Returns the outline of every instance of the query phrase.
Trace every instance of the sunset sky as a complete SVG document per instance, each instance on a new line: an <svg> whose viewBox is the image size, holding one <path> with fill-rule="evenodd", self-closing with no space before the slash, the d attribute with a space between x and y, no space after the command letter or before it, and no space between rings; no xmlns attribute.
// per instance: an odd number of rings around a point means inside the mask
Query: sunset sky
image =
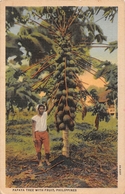
<svg viewBox="0 0 125 194"><path fill-rule="evenodd" d="M84 84L85 88L87 89L89 86L94 85L98 87L104 87L104 82L99 79L94 79L93 76L94 75L92 75L87 72L88 73L84 73L82 77L82 75L79 77L80 79L81 80L87 84Z"/></svg>

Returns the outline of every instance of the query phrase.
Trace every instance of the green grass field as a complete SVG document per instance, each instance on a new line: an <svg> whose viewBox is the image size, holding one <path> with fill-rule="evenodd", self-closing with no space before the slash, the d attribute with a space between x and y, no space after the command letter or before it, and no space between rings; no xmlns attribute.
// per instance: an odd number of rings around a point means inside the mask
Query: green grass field
<svg viewBox="0 0 125 194"><path fill-rule="evenodd" d="M24 155L27 154L29 155L34 154L34 146L32 140L32 132L31 117L35 114L34 112L28 113L27 112L27 116L25 116L25 112L18 112L18 115L14 117L13 124L7 126L7 131L6 135L7 141L7 149L9 148L13 148L13 151L16 153L22 152ZM95 117L90 115L92 114L90 113L89 112L83 121L80 114L77 114L76 119L76 124L75 129L73 132L69 132L69 143L73 144L75 142L76 144L81 142L80 141L76 136L77 133L82 134L87 133L95 129L94 125L94 121ZM51 149L61 142L58 140L60 138L62 137L62 132L57 132L55 127L54 124L54 117L52 113L48 118L48 125L50 136ZM117 132L117 121L115 118L111 117L110 121L108 123L103 121L101 123L100 121L100 126L98 132L99 133L106 130L107 131L112 131ZM21 124L14 124L15 122L20 123ZM58 141L53 141L53 139L57 139ZM12 116L10 120L11 122L12 120Z"/></svg>

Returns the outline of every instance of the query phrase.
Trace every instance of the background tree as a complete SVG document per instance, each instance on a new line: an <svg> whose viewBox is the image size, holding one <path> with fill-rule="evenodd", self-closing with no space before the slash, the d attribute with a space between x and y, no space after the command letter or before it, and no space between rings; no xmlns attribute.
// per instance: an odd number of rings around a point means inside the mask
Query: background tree
<svg viewBox="0 0 125 194"><path fill-rule="evenodd" d="M107 91L108 91L107 97L107 101L108 105L112 105L113 104L115 108L115 113L114 115L116 118L117 114L117 92L118 90L117 85L118 81L117 78L118 80L117 71L117 66L108 61L104 61L106 62L103 62L98 66L99 70L97 71L96 76L97 79L102 76L105 78L107 84L105 84L106 90Z"/></svg>
<svg viewBox="0 0 125 194"><path fill-rule="evenodd" d="M6 72L6 111L7 121L9 118L9 114L12 113L14 114L15 113L15 109L16 107L21 110L22 110L25 108L27 108L29 111L32 107L32 110L36 104L40 99L38 95L34 92L31 92L31 84L29 79L28 81L28 77L23 76L20 70L16 69L16 71L13 67L9 67ZM22 75L21 77L20 79L20 75Z"/></svg>
<svg viewBox="0 0 125 194"><path fill-rule="evenodd" d="M63 130L63 155L69 157L69 147L68 138L69 130L73 131L75 123L75 113L77 109L79 103L81 103L82 110L86 111L85 110L85 102L85 95L88 95L83 83L79 79L79 75L84 73L86 71L93 75L97 72L93 69L93 65L91 62L92 58L89 53L90 48L95 44L98 43L102 44L106 39L101 28L97 24L93 22L93 16L95 12L95 8L88 8L85 10L81 7L44 7L40 8L24 8L23 16L22 18L16 14L15 18L17 23L18 23L22 26L18 34L14 38L11 33L7 32L7 39L11 40L12 45L18 44L20 48L18 51L21 51L22 48L25 48L25 57L30 58L29 67L22 70L22 73L27 73L25 72L32 71L31 79L35 79L34 83L32 86L32 90L38 92L42 91L46 91L47 101L47 105L53 102L55 107L55 120L57 131ZM24 57L23 53L19 53L20 59L20 64ZM12 52L11 51L11 47L7 46L8 53Z"/></svg>

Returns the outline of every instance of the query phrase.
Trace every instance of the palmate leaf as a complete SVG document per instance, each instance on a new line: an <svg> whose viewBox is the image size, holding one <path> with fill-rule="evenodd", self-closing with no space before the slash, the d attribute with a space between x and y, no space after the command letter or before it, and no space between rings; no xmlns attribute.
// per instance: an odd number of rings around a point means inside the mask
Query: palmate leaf
<svg viewBox="0 0 125 194"><path fill-rule="evenodd" d="M25 48L27 52L27 54L30 53L31 55L29 64L31 65L31 64L35 63L44 56L45 52L42 46L38 40L30 35L26 36L24 36L24 35L20 37L20 41L23 47L25 47Z"/></svg>
<svg viewBox="0 0 125 194"><path fill-rule="evenodd" d="M57 51L57 50L55 46L55 44L53 40L47 36L35 30L30 32L32 33L28 35L21 35L20 33L20 41L22 45L22 46L26 48L27 52L31 52L32 54L30 62L31 64L36 62L36 60L40 59L46 54L44 53L48 53L53 49L56 53Z"/></svg>
<svg viewBox="0 0 125 194"><path fill-rule="evenodd" d="M109 83L105 85L107 89L105 90L109 90L114 91L116 90L117 93L117 82L112 82L114 83L109 82Z"/></svg>
<svg viewBox="0 0 125 194"><path fill-rule="evenodd" d="M91 96L94 100L98 100L99 99L96 89L93 89L89 92Z"/></svg>
<svg viewBox="0 0 125 194"><path fill-rule="evenodd" d="M20 88L16 90L16 95L15 93L14 99L16 106L21 108L25 108L30 105L28 104L31 103L33 105L37 104L35 103L38 102L39 99L38 98L35 93L34 95L29 89L27 92L26 88L22 87L21 86L21 90Z"/></svg>
<svg viewBox="0 0 125 194"><path fill-rule="evenodd" d="M43 7L28 7L27 9L31 12L35 11L39 13L40 14L42 14L45 8Z"/></svg>
<svg viewBox="0 0 125 194"><path fill-rule="evenodd" d="M97 32L100 32L98 33L103 34L103 31L99 25L95 24Z"/></svg>
<svg viewBox="0 0 125 194"><path fill-rule="evenodd" d="M103 11L103 17L106 19L104 20L109 19L112 23L114 19L114 18L116 15L118 11L118 7L95 7L94 10L95 8L95 12L96 16L100 11Z"/></svg>
<svg viewBox="0 0 125 194"><path fill-rule="evenodd" d="M16 93L19 94L17 93L22 92L24 95L27 94L30 96L31 95L31 91L26 89L28 89L28 88L24 86L26 85L22 85L23 82L20 84L21 86L16 89ZM29 87L29 89L30 89L30 88Z"/></svg>
<svg viewBox="0 0 125 194"><path fill-rule="evenodd" d="M24 100L24 98L28 105L29 101L30 102L34 103L34 100L32 99L30 94L27 93L29 92L22 91L18 91L17 96L20 96L20 99Z"/></svg>
<svg viewBox="0 0 125 194"><path fill-rule="evenodd" d="M84 23L86 22L81 22L80 25L85 29L86 26L86 35L85 33L83 38L87 38L85 39L90 41L90 45L92 41L97 40L97 42L102 43L102 42L107 40L107 37L103 35L103 31L100 26L94 23L95 22L90 22Z"/></svg>
<svg viewBox="0 0 125 194"><path fill-rule="evenodd" d="M96 32L97 34L97 32L102 35L103 35L103 31L100 26L93 22L90 22L92 23L88 23L86 26L88 27L88 30L93 32L94 34ZM84 23L84 25L85 25L85 24Z"/></svg>
<svg viewBox="0 0 125 194"><path fill-rule="evenodd" d="M114 100L116 99L118 95L117 90L112 90L111 92L111 89L107 96L108 100L112 101L111 100L113 101Z"/></svg>
<svg viewBox="0 0 125 194"><path fill-rule="evenodd" d="M44 39L47 43L52 44L50 45L54 44L54 41L52 39L41 33L35 32L33 32L32 35L33 37L40 38Z"/></svg>
<svg viewBox="0 0 125 194"><path fill-rule="evenodd" d="M97 42L102 43L102 42L107 40L107 37L101 34L97 34L95 37L95 40L97 40Z"/></svg>
<svg viewBox="0 0 125 194"><path fill-rule="evenodd" d="M6 36L6 44L7 48L16 48L18 47L17 43L18 45L18 39L19 37L18 36L13 34L14 33L8 33Z"/></svg>
<svg viewBox="0 0 125 194"><path fill-rule="evenodd" d="M116 87L117 89L117 66L113 64L109 63L111 62L106 61L102 63L97 67L101 67L102 68L98 70L95 76L97 78L102 77L100 76L104 77L106 82L107 82L109 83L104 86L108 89L111 89L112 86L112 89Z"/></svg>
<svg viewBox="0 0 125 194"><path fill-rule="evenodd" d="M109 45L110 46L106 46L108 47L104 50L106 51L107 50L111 51L109 52L111 53L118 48L118 44L117 41L112 41L114 42L110 42Z"/></svg>
<svg viewBox="0 0 125 194"><path fill-rule="evenodd" d="M112 66L111 62L106 60L107 61L103 61L96 67L98 68L102 68L108 66Z"/></svg>
<svg viewBox="0 0 125 194"><path fill-rule="evenodd" d="M104 76L105 69L103 67L100 71L99 69L95 75L96 80L97 79L101 77L102 76Z"/></svg>
<svg viewBox="0 0 125 194"><path fill-rule="evenodd" d="M34 37L39 41L42 46L42 49L46 52L50 52L50 50L52 50L53 49L56 53L57 51L57 50L55 46L55 44L52 38L50 38L43 34L38 32L33 32L32 35Z"/></svg>
<svg viewBox="0 0 125 194"><path fill-rule="evenodd" d="M21 17L24 9L23 7L17 7L7 6L6 9L6 28L7 26L6 30L9 31L10 29L10 27L14 26L15 22L15 19L17 21L21 21Z"/></svg>
<svg viewBox="0 0 125 194"><path fill-rule="evenodd" d="M22 92L24 91L19 90L21 91L16 92L16 97L18 97L22 100L26 100L26 97L24 93Z"/></svg>
<svg viewBox="0 0 125 194"><path fill-rule="evenodd" d="M20 38L22 45L25 46L26 44L28 50L29 49L28 51L31 50L29 51L33 50L31 51L35 50L39 51L43 51L43 49L41 45L37 39L38 38L36 38L31 35L26 36L28 35L21 35ZM30 48L29 47L30 45Z"/></svg>
<svg viewBox="0 0 125 194"><path fill-rule="evenodd" d="M34 29L33 27L28 27L22 26L20 29L19 33L18 31L18 36L24 35L28 35L33 34L31 33L35 30Z"/></svg>
<svg viewBox="0 0 125 194"><path fill-rule="evenodd" d="M19 44L18 46L19 38L18 36L11 33L8 33L6 36L6 61L9 57L13 56L17 56L14 58L14 61L21 63L21 61L23 57L23 55L22 57L23 53L20 49L20 48Z"/></svg>

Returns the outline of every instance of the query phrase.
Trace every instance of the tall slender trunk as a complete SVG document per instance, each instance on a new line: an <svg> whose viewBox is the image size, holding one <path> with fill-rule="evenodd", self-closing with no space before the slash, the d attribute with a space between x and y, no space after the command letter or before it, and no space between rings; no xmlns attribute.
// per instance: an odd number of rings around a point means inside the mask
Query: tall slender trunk
<svg viewBox="0 0 125 194"><path fill-rule="evenodd" d="M63 138L63 142L62 155L67 156L65 157L69 157L69 130L66 126L66 130L63 130L63 135L62 133Z"/></svg>

